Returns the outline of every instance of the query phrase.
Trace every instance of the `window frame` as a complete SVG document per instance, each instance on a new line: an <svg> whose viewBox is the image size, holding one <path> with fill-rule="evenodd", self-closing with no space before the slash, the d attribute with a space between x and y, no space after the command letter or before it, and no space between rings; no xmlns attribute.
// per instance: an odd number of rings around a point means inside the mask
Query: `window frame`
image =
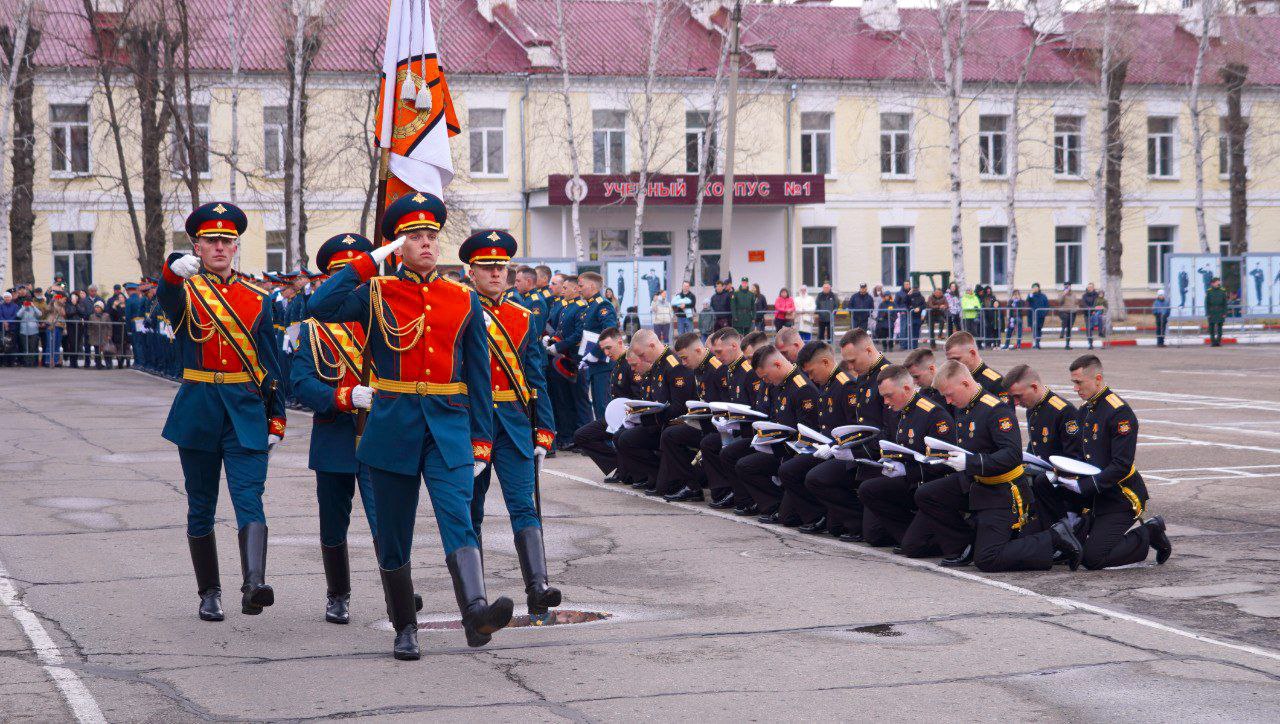
<svg viewBox="0 0 1280 724"><path fill-rule="evenodd" d="M265 235L264 249L265 253L265 271L279 273L287 271L288 259L288 241L287 232L283 230L268 230ZM273 255L278 255L280 260L279 268L273 268L271 262ZM275 240L279 240L279 247L273 246Z"/></svg>
<svg viewBox="0 0 1280 724"><path fill-rule="evenodd" d="M469 147L468 168L472 178L507 178L506 147L506 110L501 108L468 108L468 133ZM496 113L500 115L495 125L480 125L474 115L478 113ZM478 171L474 168L475 155L475 147L477 136L481 138L482 152L480 157L484 170ZM489 167L489 162L495 137L498 144L498 162L501 168L496 171Z"/></svg>
<svg viewBox="0 0 1280 724"><path fill-rule="evenodd" d="M721 277L724 271L719 266L723 243L722 229L698 229L698 250L696 263L698 287L714 287L717 278L706 280L706 259L714 259L716 266L716 277ZM709 243L714 239L714 244Z"/></svg>
<svg viewBox="0 0 1280 724"><path fill-rule="evenodd" d="M984 179L1003 179L1008 177L1008 132L1009 114L984 114L979 116L978 149L978 163L979 176ZM998 130L982 129L984 119L997 119L1001 119L1001 128ZM999 170L993 170L993 161L998 161Z"/></svg>
<svg viewBox="0 0 1280 724"><path fill-rule="evenodd" d="M74 231L72 232L52 232L50 236L51 248L51 265L55 276L62 272L68 295L72 291L86 289L94 283L94 231ZM88 280L78 279L78 261L82 256L86 260ZM57 249L60 238L65 239L72 248ZM75 241L82 238L86 241L85 248L75 248ZM59 270L59 260L65 260L66 270Z"/></svg>
<svg viewBox="0 0 1280 724"><path fill-rule="evenodd" d="M990 225L979 227L979 283L1002 289L1007 288L1010 259L1009 254L1009 239L1007 226ZM1003 258L1003 279L996 280L995 263L996 258L993 252L998 248L1003 252L999 255ZM990 241L986 237L989 230L1000 230L1000 237L999 241Z"/></svg>
<svg viewBox="0 0 1280 724"><path fill-rule="evenodd" d="M829 226L801 227L801 285L813 289L820 288L824 281L830 281L834 285L837 272L835 261L835 246L836 228ZM825 240L811 241L805 238L811 235L825 234ZM822 256L825 256L826 276L820 273L823 263Z"/></svg>
<svg viewBox="0 0 1280 724"><path fill-rule="evenodd" d="M833 139L834 113L827 111L806 111L800 113L800 151L801 173L830 177L836 175ZM816 154L819 149L820 142L825 142L825 169L820 169L815 165L816 158L806 158L806 142L808 142L808 149L809 155ZM824 128L805 128L805 120L806 116L811 118L824 117L826 124Z"/></svg>
<svg viewBox="0 0 1280 724"><path fill-rule="evenodd" d="M1147 148L1147 177L1151 180L1178 180L1180 176L1177 138L1178 126L1176 117L1172 116L1155 115L1147 117L1147 132L1146 136ZM1151 124L1155 121L1163 121L1168 122L1169 126L1167 131L1152 131ZM1160 170L1161 161L1167 161L1168 174L1155 173ZM1168 144L1167 153L1161 147L1163 142Z"/></svg>
<svg viewBox="0 0 1280 724"><path fill-rule="evenodd" d="M1076 225L1055 226L1054 253L1054 271L1055 285L1060 288L1065 284L1076 286L1084 284L1084 227ZM1062 230L1075 230L1074 239L1065 242L1062 238ZM1071 276L1071 258L1074 251L1075 276ZM1068 256L1066 260L1067 274L1063 274L1063 252Z"/></svg>
<svg viewBox="0 0 1280 724"><path fill-rule="evenodd" d="M193 118L203 109L205 119L202 123L199 119L194 121L196 131L203 131L203 153L205 169L196 171L195 178L202 180L208 180L212 178L211 131L211 105L205 104L192 104ZM177 131L176 120L171 119L171 126L169 130L169 143L170 159L172 166L171 175L176 178L183 178L190 160L183 157L185 149L184 145L179 138ZM186 123L186 106L178 106L176 112L182 114L183 122Z"/></svg>
<svg viewBox="0 0 1280 724"><path fill-rule="evenodd" d="M703 111L686 111L685 136L685 174L699 174L699 163L702 157L703 148L707 148L706 171L707 175L714 174L719 160L719 140L717 130L711 122L710 113ZM690 125L693 120L700 122L701 126ZM691 160L689 155L691 151L696 154ZM691 167L690 160L694 162Z"/></svg>
<svg viewBox="0 0 1280 724"><path fill-rule="evenodd" d="M914 179L915 166L912 149L912 114L899 112L880 112L879 154L881 178L889 180L907 180ZM886 119L892 117L905 119L904 128L886 128ZM905 164L905 170L896 169L898 158ZM888 166L886 171L886 161Z"/></svg>
<svg viewBox="0 0 1280 724"><path fill-rule="evenodd" d="M1162 287L1167 283L1166 274L1166 259L1168 255L1175 252L1177 241L1178 229L1176 225L1159 224L1147 226L1147 283L1149 287ZM1168 229L1168 239L1153 240L1152 236L1155 229ZM1152 254L1154 250L1158 256L1153 260ZM1155 279L1151 278L1153 267L1155 272ZM1167 247L1161 251L1159 247Z"/></svg>
<svg viewBox="0 0 1280 724"><path fill-rule="evenodd" d="M50 178L75 178L93 175L94 167L92 149L92 109L88 103L49 103ZM81 171L74 169L74 130L83 127L84 133L84 148L85 170ZM55 121L53 117L55 108L76 108L84 110L84 122L67 120ZM61 146L63 158L67 167L61 169L55 168L58 147ZM55 143L55 138L60 130L64 136L61 144Z"/></svg>
<svg viewBox="0 0 1280 724"><path fill-rule="evenodd" d="M1053 147L1053 153L1054 175L1056 179L1069 180L1080 180L1084 178L1084 152L1083 143L1085 120L1084 116L1064 114L1054 116ZM1068 120L1076 122L1077 126L1074 131L1060 130L1058 122ZM1070 164L1066 161L1073 156L1077 170L1073 173L1069 171ZM1063 165L1058 165L1061 157Z"/></svg>
<svg viewBox="0 0 1280 724"><path fill-rule="evenodd" d="M263 163L264 175L269 178L284 178L285 172L287 137L288 131L287 108L283 106L263 106ZM268 150L269 142L266 134L273 131L279 134L276 144L279 156L279 170L272 170L268 164ZM268 112L278 111L281 117L279 122L268 122Z"/></svg>
<svg viewBox="0 0 1280 724"><path fill-rule="evenodd" d="M627 142L627 114L625 110L607 109L597 109L592 112L593 117L592 132L592 168L594 174L618 175L627 173L629 165ZM620 146L621 156L620 161L622 168L613 168L613 157L610 152L615 142L615 137ZM603 117L599 114L611 114L610 120L620 119L620 126L613 125L601 126L599 119ZM604 166L597 164L597 147L603 147Z"/></svg>
<svg viewBox="0 0 1280 724"><path fill-rule="evenodd" d="M914 227L908 226L882 226L880 230L880 259L881 263L880 284L885 288L900 287L903 281L909 281L912 263L914 234ZM899 232L903 232L903 240L890 242L886 238L889 232ZM897 256L901 253L906 257L900 265ZM892 264L886 263L886 255L892 257ZM900 279L897 272L900 267L903 272Z"/></svg>
<svg viewBox="0 0 1280 724"><path fill-rule="evenodd" d="M1230 164L1228 132L1225 127L1227 120L1227 116L1219 116L1218 142L1219 148L1218 152L1219 176L1220 180L1228 180L1230 176ZM1252 127L1249 123L1249 119L1246 115L1243 119L1246 124L1246 128L1244 140L1245 172L1246 178L1253 177L1249 170L1251 164L1251 149L1250 138Z"/></svg>

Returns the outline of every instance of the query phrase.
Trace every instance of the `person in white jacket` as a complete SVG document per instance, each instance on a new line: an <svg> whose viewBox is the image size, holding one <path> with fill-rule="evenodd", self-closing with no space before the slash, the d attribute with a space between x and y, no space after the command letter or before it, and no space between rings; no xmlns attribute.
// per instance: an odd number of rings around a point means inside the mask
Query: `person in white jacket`
<svg viewBox="0 0 1280 724"><path fill-rule="evenodd" d="M806 286L801 286L798 293L794 299L797 330L806 342L812 339L816 325L816 298L811 296Z"/></svg>
<svg viewBox="0 0 1280 724"><path fill-rule="evenodd" d="M664 343L669 343L671 326L673 321L671 300L668 300L666 289L660 289L652 299L651 310L653 321L653 328Z"/></svg>

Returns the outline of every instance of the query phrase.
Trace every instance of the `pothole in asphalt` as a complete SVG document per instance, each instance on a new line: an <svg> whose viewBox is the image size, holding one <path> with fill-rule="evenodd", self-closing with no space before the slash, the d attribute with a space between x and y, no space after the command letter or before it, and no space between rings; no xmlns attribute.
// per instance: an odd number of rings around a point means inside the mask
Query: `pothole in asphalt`
<svg viewBox="0 0 1280 724"><path fill-rule="evenodd" d="M565 609L555 609L543 616L532 616L528 614L514 615L508 628L539 627L590 623L609 620L615 615L607 612L581 611ZM457 619L435 621L420 621L418 625L419 630L457 630L462 628L461 620Z"/></svg>
<svg viewBox="0 0 1280 724"><path fill-rule="evenodd" d="M901 631L897 630L892 624L876 624L857 627L846 630L852 633L865 634L878 637L899 637L905 634Z"/></svg>
<svg viewBox="0 0 1280 724"><path fill-rule="evenodd" d="M827 635L846 641L872 645L901 646L945 646L957 644L965 639L963 635L946 627L931 623L913 623L902 624L882 623L832 630Z"/></svg>

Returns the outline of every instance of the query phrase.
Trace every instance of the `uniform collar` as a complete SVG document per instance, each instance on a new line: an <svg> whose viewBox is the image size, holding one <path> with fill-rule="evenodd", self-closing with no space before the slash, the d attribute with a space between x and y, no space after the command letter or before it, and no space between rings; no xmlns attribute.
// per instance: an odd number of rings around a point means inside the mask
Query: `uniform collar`
<svg viewBox="0 0 1280 724"><path fill-rule="evenodd" d="M918 405L919 400L923 399L922 388L916 391L913 396L903 408L904 413L913 407Z"/></svg>
<svg viewBox="0 0 1280 724"><path fill-rule="evenodd" d="M438 270L434 269L426 275L420 274L403 265L396 270L396 277L402 280L422 284L431 283L440 277Z"/></svg>
<svg viewBox="0 0 1280 724"><path fill-rule="evenodd" d="M1109 387L1104 385L1105 386L1089 399L1086 404L1091 407L1095 407L1099 400L1103 399L1110 391Z"/></svg>
<svg viewBox="0 0 1280 724"><path fill-rule="evenodd" d="M499 307L505 302L501 297L497 299L492 299L482 294L478 294L482 305L486 307Z"/></svg>
<svg viewBox="0 0 1280 724"><path fill-rule="evenodd" d="M704 371L710 365L713 355L709 350L703 358L697 367L698 372Z"/></svg>
<svg viewBox="0 0 1280 724"><path fill-rule="evenodd" d="M745 356L741 354L731 362L728 366L730 371L736 371L741 365L745 360Z"/></svg>
<svg viewBox="0 0 1280 724"><path fill-rule="evenodd" d="M973 407L978 400L985 394L985 390L979 386L979 389L975 393L971 399L965 404L963 409L967 410Z"/></svg>
<svg viewBox="0 0 1280 724"><path fill-rule="evenodd" d="M1053 396L1054 393L1050 390L1046 388L1046 392L1040 399L1031 409L1033 411L1037 409L1050 399L1049 398Z"/></svg>
<svg viewBox="0 0 1280 724"><path fill-rule="evenodd" d="M202 265L200 268L200 274L213 282L221 284L231 284L237 277L234 270L229 270L228 274L225 278L218 274L209 270Z"/></svg>
<svg viewBox="0 0 1280 724"><path fill-rule="evenodd" d="M975 380L988 368L985 362L981 362L971 373Z"/></svg>

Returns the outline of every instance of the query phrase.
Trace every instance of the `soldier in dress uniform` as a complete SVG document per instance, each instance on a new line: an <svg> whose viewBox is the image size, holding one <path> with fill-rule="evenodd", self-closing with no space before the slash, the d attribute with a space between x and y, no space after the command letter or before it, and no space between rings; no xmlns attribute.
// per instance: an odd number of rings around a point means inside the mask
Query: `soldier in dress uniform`
<svg viewBox="0 0 1280 724"><path fill-rule="evenodd" d="M981 387L962 363L951 359L940 368L936 380L937 387L957 409L957 443L966 452L950 451L943 464L956 472L922 485L915 497L919 511L906 537L921 529L935 538L946 556L940 564L955 568L973 562L981 571L1049 570L1057 552L1074 571L1079 565L1083 547L1070 528L1062 521L1039 533L1021 534L1029 518L1028 501L1029 486L1022 462L1022 446L1014 409ZM972 527L963 514L972 510Z"/></svg>
<svg viewBox="0 0 1280 724"><path fill-rule="evenodd" d="M586 344L586 349L579 366L577 386L574 392L580 427L593 419L602 419L608 400L609 375L612 365L599 350L597 342ZM593 334L597 335L605 329L618 326L619 322L617 312L613 304L599 294L604 279L596 272L585 272L579 275L579 284L586 309L583 315L582 335Z"/></svg>
<svg viewBox="0 0 1280 724"><path fill-rule="evenodd" d="M236 278L231 265L248 222L242 210L227 202L208 202L187 216L186 232L192 241L193 254L175 253L169 256L156 294L167 318L175 321L177 357L181 360L183 382L175 397L163 431L164 438L178 445L188 502L188 541L201 601L198 614L203 621L224 620L214 527L220 474L225 469L228 488L236 516L242 572L242 614L255 615L274 603L273 589L264 581L268 531L262 504L270 449L284 438L286 422L284 403L279 387L282 371L272 332L272 313L265 289Z"/></svg>
<svg viewBox="0 0 1280 724"><path fill-rule="evenodd" d="M945 356L948 361L957 361L964 365L976 382L988 393L994 396L1007 405L1010 401L1001 375L986 365L978 351L977 344L971 333L963 331L958 331L949 336L945 343Z"/></svg>
<svg viewBox="0 0 1280 724"><path fill-rule="evenodd" d="M372 390L359 386L366 335L361 322L322 323L314 319L306 319L301 330L298 349L290 363L293 388L299 400L314 412L309 455L309 468L315 471L322 559L327 587L325 620L337 624L348 624L351 581L347 539L353 500L357 486L369 527L377 545L377 517L369 468L356 459L356 412L370 405ZM333 272L374 249L372 242L359 234L339 234L326 241L317 252L317 262L321 269ZM359 387L358 398L352 396Z"/></svg>
<svg viewBox="0 0 1280 724"><path fill-rule="evenodd" d="M845 542L866 541L875 545L890 544L890 537L885 533L872 516L867 516L858 497L859 485L878 474L877 469L854 465L834 457L819 465L806 475L805 485L826 508L828 529ZM886 409L877 384L878 374L888 365L882 353L877 347L871 334L862 328L854 328L844 334L839 342L842 360L857 376L857 388L854 394L852 423L875 428L881 433L868 437L854 452L854 456L873 460L880 453L877 445L893 422L893 415Z"/></svg>
<svg viewBox="0 0 1280 724"><path fill-rule="evenodd" d="M381 234L394 241L345 265L312 295L309 311L320 322L369 322L365 354L371 355L375 377L370 387L359 386L351 392L356 403L372 398L368 423L356 451L356 459L370 468L376 508L378 555L387 605L396 634L393 655L398 659L419 659L410 554L421 481L425 479L469 646L482 646L511 620L512 600L502 596L490 604L486 595L482 558L470 514L475 478L488 466L492 448L492 392L484 313L477 293L437 271L439 232L447 213L441 199L419 192L402 196L386 209ZM393 276L377 276L378 264L398 249L404 261Z"/></svg>
<svg viewBox="0 0 1280 724"><path fill-rule="evenodd" d="M708 486L712 492L712 508L719 509L732 508L735 515L759 515L759 510L735 471L738 460L752 452L753 432L749 421L729 426L731 440L720 440L720 444L712 449L705 437L702 446L704 470L708 476ZM742 336L740 343L744 358L736 374L732 374L732 402L745 405L758 412L767 414L771 406L771 388L761 377L751 363L755 351L768 344L768 337L763 332L755 331ZM731 490L730 494L715 495L716 489Z"/></svg>
<svg viewBox="0 0 1280 724"><path fill-rule="evenodd" d="M640 370L638 357L629 352L620 330L615 327L603 331L598 344L603 354L614 362L610 380L610 399L637 399L643 397L644 371ZM608 432L605 420L597 419L579 428L574 434L574 441L577 448L594 462L606 476L603 482L610 483L624 482L618 475L618 464L612 435Z"/></svg>
<svg viewBox="0 0 1280 724"><path fill-rule="evenodd" d="M655 494L658 482L659 460L658 451L661 435L668 426L685 424L678 419L687 412L686 403L697 398L696 382L693 372L681 364L676 354L661 341L652 329L641 329L633 336L631 346L640 359L652 366L648 374L649 395L645 399L652 402L667 403L668 407L656 413L643 416L639 424L619 431L615 439L620 472L624 472L634 480L633 486Z"/></svg>
<svg viewBox="0 0 1280 724"><path fill-rule="evenodd" d="M820 428L820 393L817 387L805 377L796 363L789 360L775 347L767 345L753 352L752 365L772 388L770 399L769 421L794 428L802 424L810 428ZM792 457L792 450L784 445L776 444L769 451L754 450L737 461L735 471L760 513L759 523L800 523L799 518L791 519L795 511L781 511L784 489L775 481L781 464Z"/></svg>
<svg viewBox="0 0 1280 724"><path fill-rule="evenodd" d="M742 335L731 327L720 327L707 336L707 344L715 358L721 362L720 374L705 377L705 392L704 401L748 404L744 390L750 390L750 379L755 379L754 375L748 376L751 369L748 356L744 354L742 346ZM723 439L719 430L714 428L714 422L711 429L704 432L698 444L698 451L701 456L701 476L706 482L710 499L710 508L721 509L733 507L733 489L728 480L728 472L720 464ZM701 495L701 488L695 492ZM690 495L690 500L698 497Z"/></svg>
<svg viewBox="0 0 1280 724"><path fill-rule="evenodd" d="M704 501L699 471L695 469L694 461L703 438L713 431L709 422L705 422L696 427L688 424L671 426L662 432L659 447L660 460L656 493L662 495L668 502ZM681 363L694 374L697 399L703 402L728 401L721 399L726 367L706 346L698 332L687 332L676 338L673 348Z"/></svg>
<svg viewBox="0 0 1280 724"><path fill-rule="evenodd" d="M549 332L541 339L549 359L547 376L549 392L554 413L556 430L576 430L587 421L578 421L573 392L577 377L577 348L581 333L581 317L586 305L579 305L577 276L556 275L558 297L553 301L548 318ZM568 450L572 448L572 440L561 439L558 445L559 449Z"/></svg>
<svg viewBox="0 0 1280 724"><path fill-rule="evenodd" d="M1157 563L1162 564L1171 556L1172 548L1162 515L1141 521L1149 498L1144 482L1136 467L1138 420L1131 407L1106 385L1100 359L1094 355L1084 355L1071 362L1070 373L1074 388L1084 402L1080 412L1083 460L1102 469L1097 475L1073 479L1055 476L1064 490L1050 502L1051 515L1067 510L1085 511L1083 565L1092 570L1125 565L1145 560L1151 549L1155 550Z"/></svg>
<svg viewBox="0 0 1280 724"><path fill-rule="evenodd" d="M774 339L773 345L786 360L793 363L797 361L799 354L805 343L802 337L795 327L787 326L777 332Z"/></svg>
<svg viewBox="0 0 1280 724"><path fill-rule="evenodd" d="M799 353L797 365L821 392L816 430L829 437L835 428L855 423L859 383L840 368L835 349L825 342L815 341L806 344ZM799 521L798 531L815 534L828 532L826 506L806 485L806 476L818 466L826 464L834 458L834 448L829 445L818 445L813 453L797 455L782 463L778 471L778 477L785 491L782 509ZM845 461L830 466L848 482L852 478Z"/></svg>
<svg viewBox="0 0 1280 724"><path fill-rule="evenodd" d="M1046 461L1054 455L1077 459L1081 458L1078 411L1073 405L1045 386L1038 372L1027 365L1017 365L1003 376L1011 399L1026 409L1028 436L1026 451ZM1023 530L1044 530L1062 518L1067 512L1051 505L1057 494L1050 476L1042 472L1033 475L1033 518Z"/></svg>
<svg viewBox="0 0 1280 724"><path fill-rule="evenodd" d="M907 369L921 394L927 399L946 408L949 414L954 416L954 412L941 394L932 386L937 372L936 356L931 348L917 348L909 353L905 359L902 366Z"/></svg>
<svg viewBox="0 0 1280 724"><path fill-rule="evenodd" d="M474 233L460 245L459 258L470 267L469 274L485 312L493 395L493 440L492 463L475 478L471 515L477 538L482 540L484 504L492 476L496 473L509 517L526 592L528 612L532 615L545 615L550 607L561 605L561 591L549 586L540 512L535 502L536 478L544 458L554 441L554 433L550 428L552 413L544 375L545 357L534 315L527 308L511 300L499 300L509 262L518 247L515 238L505 231L490 230Z"/></svg>

